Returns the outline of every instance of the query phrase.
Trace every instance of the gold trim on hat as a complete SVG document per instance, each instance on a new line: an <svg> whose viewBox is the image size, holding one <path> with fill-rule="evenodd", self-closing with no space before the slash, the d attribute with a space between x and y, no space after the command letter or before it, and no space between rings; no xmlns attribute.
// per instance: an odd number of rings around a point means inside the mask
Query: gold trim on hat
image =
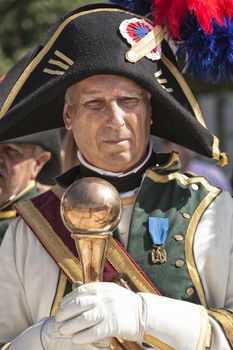
<svg viewBox="0 0 233 350"><path fill-rule="evenodd" d="M162 84L166 84L167 83L167 79L166 78L162 78L161 75L163 74L161 69L159 70L158 71L154 73L154 75L157 81L161 86L163 89L170 93L174 91L173 90L171 87L167 87Z"/></svg>
<svg viewBox="0 0 233 350"><path fill-rule="evenodd" d="M215 136L214 136L212 148L212 158L216 160L218 160L218 162L217 164L223 167L224 166L228 164L228 160L227 156L225 152L220 152L219 147L219 139Z"/></svg>
<svg viewBox="0 0 233 350"><path fill-rule="evenodd" d="M161 59L164 64L169 70L175 78L184 93L190 104L192 108L196 118L199 122L200 124L206 128L206 125L198 103L192 93L188 85L182 75L172 62L163 54L162 53Z"/></svg>
<svg viewBox="0 0 233 350"><path fill-rule="evenodd" d="M63 71L53 70L46 68L45 69L44 67L43 72L51 75L61 75L59 76L64 75L65 72Z"/></svg>
<svg viewBox="0 0 233 350"><path fill-rule="evenodd" d="M162 71L160 68L158 71L154 73L155 77L157 78L161 76L162 75Z"/></svg>
<svg viewBox="0 0 233 350"><path fill-rule="evenodd" d="M64 69L65 70L69 69L70 67L70 65L68 65L58 60L51 59L47 62L53 65L55 65L59 67Z"/></svg>
<svg viewBox="0 0 233 350"><path fill-rule="evenodd" d="M207 128L202 114L199 106L188 85L182 75L179 71L167 57L163 54L162 55L161 60L163 62L173 75L180 86L191 106L195 116L199 123L206 128ZM219 141L216 136L213 135L214 141L213 139L212 154L212 158L218 160L218 165L223 166L225 166L228 162L226 153L222 152L220 152L219 147Z"/></svg>
<svg viewBox="0 0 233 350"><path fill-rule="evenodd" d="M159 84L163 84L167 83L167 79L165 78L160 78L162 79L157 79L157 80Z"/></svg>
<svg viewBox="0 0 233 350"><path fill-rule="evenodd" d="M53 75L63 75L67 69L68 70L74 63L74 61L69 58L64 54L57 50L53 54L60 58L64 61L63 63L62 61L55 59L49 59L48 64L50 64L58 67L63 69L63 71L55 70L47 68L45 68L44 67L43 72L46 73ZM65 61L67 63L64 63Z"/></svg>
<svg viewBox="0 0 233 350"><path fill-rule="evenodd" d="M59 50L55 50L54 54L58 57L65 61L69 66L72 66L75 62L66 55L60 51Z"/></svg>

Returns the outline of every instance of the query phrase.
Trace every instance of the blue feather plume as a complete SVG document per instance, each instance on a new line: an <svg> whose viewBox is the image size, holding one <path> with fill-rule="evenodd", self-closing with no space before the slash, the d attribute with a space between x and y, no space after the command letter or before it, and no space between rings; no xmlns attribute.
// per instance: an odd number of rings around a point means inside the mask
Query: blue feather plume
<svg viewBox="0 0 233 350"><path fill-rule="evenodd" d="M199 77L209 81L211 79L215 82L219 82L223 80L229 82L233 80L233 19L225 19L225 26L220 26L216 23L212 23L213 31L211 35L206 34L197 22L195 16L189 16L185 20L181 30L182 42L177 54L184 53L186 54L186 63L184 71L196 77Z"/></svg>
<svg viewBox="0 0 233 350"><path fill-rule="evenodd" d="M123 8L141 15L144 16L145 16L151 12L152 0L110 0L109 2L114 5L117 5L123 7Z"/></svg>

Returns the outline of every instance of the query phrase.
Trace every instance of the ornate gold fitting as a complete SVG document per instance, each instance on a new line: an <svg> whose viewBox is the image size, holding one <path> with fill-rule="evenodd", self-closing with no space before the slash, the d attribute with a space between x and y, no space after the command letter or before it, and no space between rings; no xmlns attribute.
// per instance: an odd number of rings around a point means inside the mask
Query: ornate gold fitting
<svg viewBox="0 0 233 350"><path fill-rule="evenodd" d="M161 245L163 246L156 246L154 245L152 250L151 253L151 259L153 264L162 264L166 262L167 260L167 255L166 251L163 247L165 246Z"/></svg>
<svg viewBox="0 0 233 350"><path fill-rule="evenodd" d="M89 177L77 181L68 188L63 195L61 202L61 214L64 224L71 233L72 238L74 239L82 267L83 279L83 283L102 281L103 268L107 249L110 236L112 235L112 231L116 228L120 220L122 209L120 197L115 187L106 181L95 177Z"/></svg>

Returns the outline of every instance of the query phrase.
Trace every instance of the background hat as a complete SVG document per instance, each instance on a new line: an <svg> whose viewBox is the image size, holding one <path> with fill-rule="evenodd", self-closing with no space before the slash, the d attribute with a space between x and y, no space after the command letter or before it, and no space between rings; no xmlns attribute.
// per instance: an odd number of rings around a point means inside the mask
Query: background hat
<svg viewBox="0 0 233 350"><path fill-rule="evenodd" d="M90 76L98 74L115 74L131 79L151 93L152 111L154 122L151 130L152 134L175 142L203 155L217 160L223 165L226 161L225 155L220 153L218 139L208 131L198 105L178 68L174 55L167 42L163 40L153 52L157 50L157 59L147 58L144 45L140 50L141 58L133 62L127 56L128 51L151 30L150 21L116 6L105 4L97 4L75 10L65 15L52 27L42 43L34 52L28 64L5 101L0 112L0 140L25 135L31 133L63 126L62 112L63 108L65 91L69 86Z"/></svg>
<svg viewBox="0 0 233 350"><path fill-rule="evenodd" d="M2 142L6 143L29 144L33 144L41 146L45 150L51 152L51 158L44 166L38 175L36 180L43 184L50 185L54 185L55 183L53 180L53 178L61 173L61 166L60 151L61 147L60 134L60 129L56 129L43 132L32 134L17 138L7 140Z"/></svg>

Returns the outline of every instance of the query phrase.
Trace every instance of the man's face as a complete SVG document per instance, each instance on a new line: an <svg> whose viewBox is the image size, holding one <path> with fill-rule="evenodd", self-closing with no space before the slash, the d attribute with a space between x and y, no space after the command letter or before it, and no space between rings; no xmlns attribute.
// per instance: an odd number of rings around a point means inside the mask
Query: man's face
<svg viewBox="0 0 233 350"><path fill-rule="evenodd" d="M72 129L77 146L87 161L97 167L114 172L126 172L134 167L142 161L146 154L150 135L151 113L151 106L148 92L132 81L123 77L111 75L96 75L88 78L74 85L70 89L70 95L71 99L70 104L66 103L64 109L64 121L67 129Z"/></svg>
<svg viewBox="0 0 233 350"><path fill-rule="evenodd" d="M2 143L0 146L0 204L1 204L8 200L11 196L20 192L26 187L28 180L33 179L35 174L34 173L36 166L36 161L34 158L34 152L35 146L33 145L20 144L8 143Z"/></svg>

